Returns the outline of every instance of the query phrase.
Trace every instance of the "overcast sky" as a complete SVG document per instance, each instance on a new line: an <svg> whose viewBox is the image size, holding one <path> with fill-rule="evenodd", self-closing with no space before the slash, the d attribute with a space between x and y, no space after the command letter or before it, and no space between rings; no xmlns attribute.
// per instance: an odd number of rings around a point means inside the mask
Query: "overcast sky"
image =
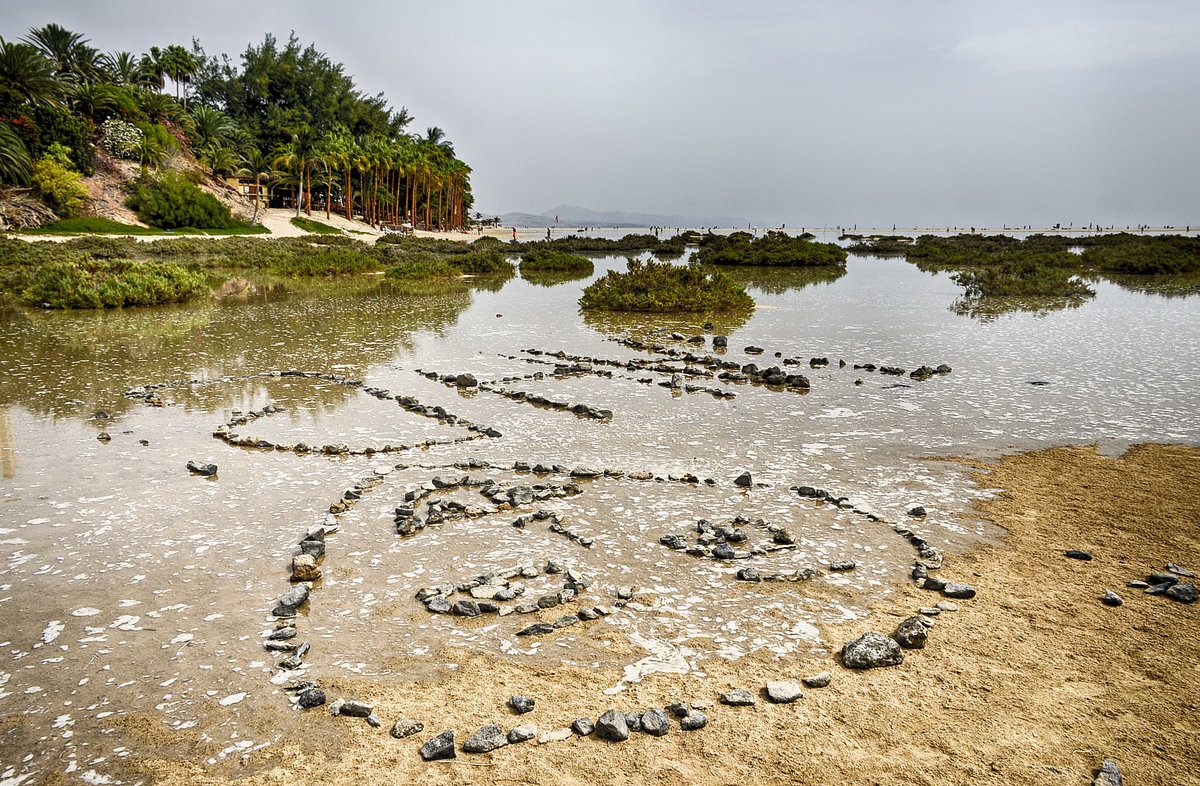
<svg viewBox="0 0 1200 786"><path fill-rule="evenodd" d="M468 164L479 210L541 212L564 202L593 209L742 217L761 225L913 225L1200 224L1200 3L1190 0L987 2L916 0L809 2L576 2L453 2L309 2L165 2L161 0L0 0L0 35L10 41L51 20L86 35L99 49L135 51L198 39L208 52L236 55L271 31L284 40L290 31L343 64L366 93L384 92L394 108L408 107L415 131L440 125Z"/></svg>

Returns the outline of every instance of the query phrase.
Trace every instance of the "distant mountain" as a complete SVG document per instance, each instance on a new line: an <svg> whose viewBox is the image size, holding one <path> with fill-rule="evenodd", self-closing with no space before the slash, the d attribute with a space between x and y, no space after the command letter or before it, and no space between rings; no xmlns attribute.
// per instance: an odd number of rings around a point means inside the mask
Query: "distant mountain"
<svg viewBox="0 0 1200 786"><path fill-rule="evenodd" d="M630 228L642 228L654 226L673 228L716 227L727 228L744 226L747 222L736 218L716 216L703 217L675 215L663 215L618 211L597 211L566 204L562 204L541 214L511 212L498 215L503 225L525 227L563 227L580 226Z"/></svg>

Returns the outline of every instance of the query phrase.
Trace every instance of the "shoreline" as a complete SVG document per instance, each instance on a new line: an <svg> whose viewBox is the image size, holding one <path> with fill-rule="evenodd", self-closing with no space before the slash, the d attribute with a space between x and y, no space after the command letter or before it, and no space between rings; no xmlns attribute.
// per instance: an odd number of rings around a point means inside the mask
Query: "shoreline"
<svg viewBox="0 0 1200 786"><path fill-rule="evenodd" d="M1200 448L1144 443L1115 458L1103 457L1095 447L1061 447L1004 456L996 463L957 458L981 487L1005 490L972 510L1008 531L1001 541L949 559L939 575L973 584L980 595L937 617L926 650L908 650L901 666L853 673L831 659L778 660L762 651L736 661L706 660L703 674L653 674L612 697L601 692L621 675L566 664L528 666L455 648L452 668L396 685L345 676L326 682L330 694L373 702L385 726L374 730L357 719L332 717L320 709L260 721L265 727L306 729L304 739L290 735L230 770L213 770L202 762L214 752L196 735L171 731L150 717L125 719L121 734L141 750L188 751L188 760L146 757L130 763L130 776L148 776L161 785L236 783L239 772L255 783L358 783L378 777L417 783L624 783L633 780L706 784L799 782L973 784L987 778L1000 783L1088 783L1103 759L1114 758L1130 783L1197 784L1194 767L1200 756L1198 710L1200 645L1195 636L1200 604L1186 605L1124 586L1171 561L1196 570L1200 557ZM482 755L461 754L451 762L422 762L419 745L447 728L456 728L458 745L486 722L506 728L532 721L542 730L567 726L576 715L597 716L607 708L644 709L679 699L713 703L706 729L654 738L637 732L620 744L578 737L541 746L529 741ZM825 631L830 649L868 630L886 632L937 596L909 584L873 608L869 618ZM830 687L809 690L794 704L729 707L715 703L720 692L741 687L757 694L767 679L798 679L824 669L834 673ZM386 732L400 714L425 722L425 731L400 741ZM503 703L516 692L537 698L535 711L518 719ZM420 661L393 654L388 662L421 675ZM1104 589L1113 589L1126 600L1118 609L1099 604ZM1073 548L1088 550L1096 558L1088 563L1064 558L1062 551Z"/></svg>

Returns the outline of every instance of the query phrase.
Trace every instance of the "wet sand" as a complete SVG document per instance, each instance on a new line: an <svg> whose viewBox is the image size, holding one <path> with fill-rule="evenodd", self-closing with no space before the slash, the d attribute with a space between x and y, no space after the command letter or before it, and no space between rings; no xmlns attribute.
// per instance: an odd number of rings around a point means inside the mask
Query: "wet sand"
<svg viewBox="0 0 1200 786"><path fill-rule="evenodd" d="M1060 448L1006 457L997 464L970 464L980 486L1006 492L980 504L983 513L1009 532L1003 543L949 558L940 575L974 584L980 595L937 617L926 650L909 651L899 667L852 673L833 661L781 659L763 652L734 661L707 660L704 674L654 674L614 696L601 693L622 676L609 670L549 665L530 667L449 647L435 676L413 662L413 681L386 684L345 678L325 682L329 694L373 702L385 725L381 730L316 709L302 715L283 706L248 719L268 732L284 729L288 740L215 767L204 762L219 751L195 729L172 731L151 715L121 718L117 732L132 750L121 778L162 784L425 783L611 783L1086 784L1104 757L1115 759L1129 784L1196 784L1200 749L1200 604L1187 606L1124 586L1171 561L1195 570L1200 566L1200 448L1145 444L1114 460L1090 448ZM654 738L638 733L619 745L588 737L541 745L530 742L448 762L422 762L420 744L446 728L456 728L458 746L481 725L535 723L543 730L566 726L577 716L661 706L674 700L709 701L733 687L760 692L765 680L804 677L826 667L834 682L789 705L713 706L706 729ZM829 631L830 640L847 640L871 629L885 632L938 596L908 585L874 608L869 617ZM425 722L424 732L399 741L386 732L400 714ZM537 698L535 711L518 717L503 705L514 692ZM1109 609L1098 602L1106 588L1125 597L1124 606ZM1087 563L1062 557L1067 548L1087 549L1096 559ZM380 656L402 672L406 662L380 645ZM631 647L615 635L611 647Z"/></svg>

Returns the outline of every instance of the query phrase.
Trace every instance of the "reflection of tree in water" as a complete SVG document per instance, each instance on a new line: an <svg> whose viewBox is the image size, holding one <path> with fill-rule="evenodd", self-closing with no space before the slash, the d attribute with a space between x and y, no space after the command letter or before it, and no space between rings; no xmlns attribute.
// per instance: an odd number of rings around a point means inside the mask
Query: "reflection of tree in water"
<svg viewBox="0 0 1200 786"><path fill-rule="evenodd" d="M594 275L592 271L581 272L565 271L546 271L542 272L522 272L521 277L530 284L543 287L552 287L575 281L585 280Z"/></svg>
<svg viewBox="0 0 1200 786"><path fill-rule="evenodd" d="M1090 279L1106 281L1128 291L1170 298L1183 298L1200 295L1200 272L1172 275L1139 275L1108 273L1089 274Z"/></svg>
<svg viewBox="0 0 1200 786"><path fill-rule="evenodd" d="M984 323L993 322L1003 315L1025 312L1037 317L1043 317L1054 311L1079 308L1082 304L1094 298L1093 294L1088 296L1064 297L1005 298L1001 297L960 297L951 304L949 310L960 316L966 316Z"/></svg>
<svg viewBox="0 0 1200 786"><path fill-rule="evenodd" d="M810 286L831 284L846 274L846 268L842 266L777 267L723 266L719 269L738 283L758 290L766 294L779 295L795 289L800 289Z"/></svg>
<svg viewBox="0 0 1200 786"><path fill-rule="evenodd" d="M370 366L390 361L400 349L414 347L412 335L421 330L445 335L472 301L471 289L500 289L504 281L480 276L425 291L403 290L376 278L351 282L286 282L292 293L281 296L278 283L255 283L247 297L182 305L99 311L38 311L16 308L0 314L0 405L19 405L40 413L86 418L99 408L118 415L136 405L121 395L131 386L155 382L258 373L270 370L327 370L335 366L346 376L362 376ZM72 398L82 400L84 405L67 405Z"/></svg>
<svg viewBox="0 0 1200 786"><path fill-rule="evenodd" d="M727 335L744 326L751 319L752 313L659 313L637 312L614 312L591 310L581 310L583 321L589 327L611 338L624 338L644 340L652 340L648 333L652 330L676 331L688 337L706 333L718 335ZM713 327L710 331L702 328L705 323L712 323Z"/></svg>

